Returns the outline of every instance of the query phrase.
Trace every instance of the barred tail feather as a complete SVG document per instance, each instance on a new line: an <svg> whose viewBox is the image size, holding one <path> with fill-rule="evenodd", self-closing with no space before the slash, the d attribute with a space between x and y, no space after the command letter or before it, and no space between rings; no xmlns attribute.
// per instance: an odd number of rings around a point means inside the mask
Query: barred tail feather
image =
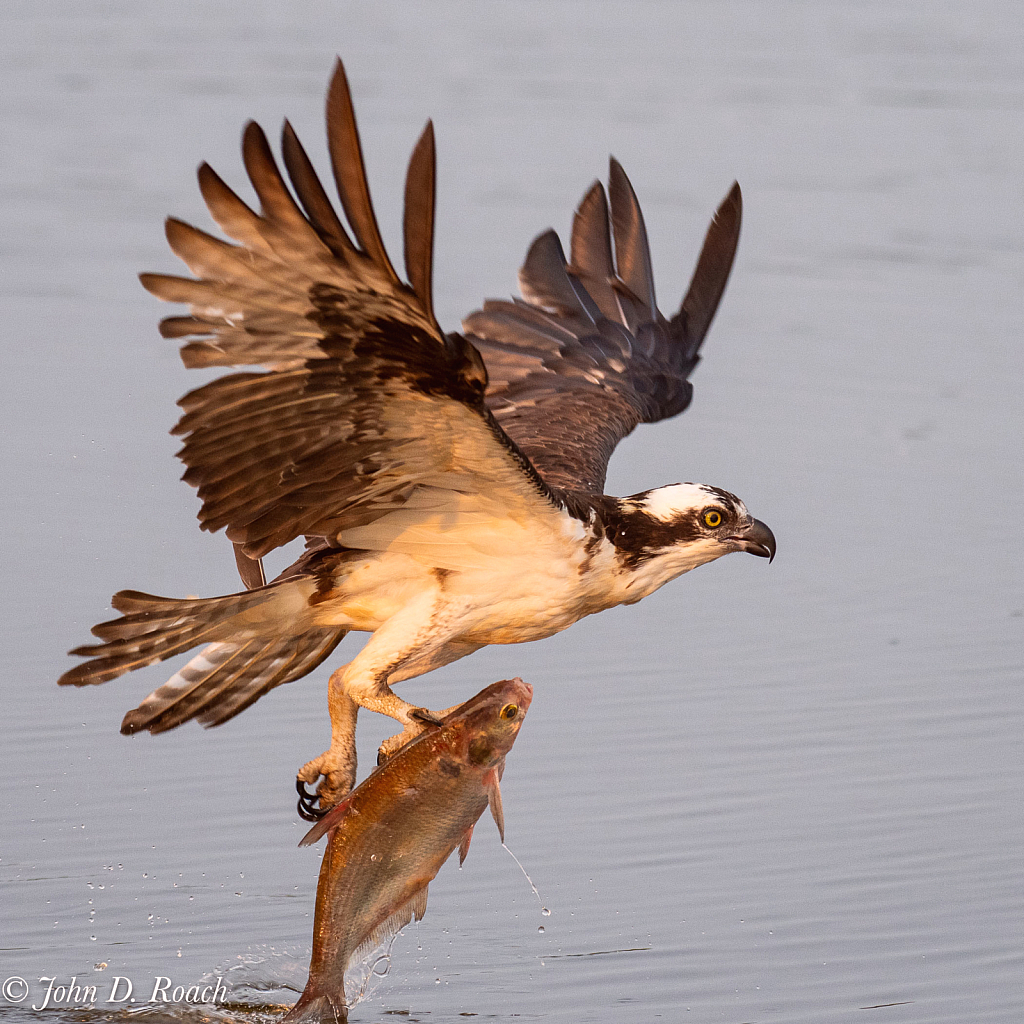
<svg viewBox="0 0 1024 1024"><path fill-rule="evenodd" d="M120 731L126 735L148 729L152 733L167 731L188 720L204 707L209 699L216 697L216 692L230 685L245 669L251 649L262 647L256 640L242 643L219 642L208 645L165 683L145 698L139 706L125 714Z"/></svg>
<svg viewBox="0 0 1024 1024"><path fill-rule="evenodd" d="M124 717L121 727L123 735L146 730L155 733L167 731L194 717L207 728L220 725L241 712L273 688L306 675L326 659L346 634L346 629L311 629L299 636L211 644Z"/></svg>
<svg viewBox="0 0 1024 1024"><path fill-rule="evenodd" d="M246 592L208 599L170 599L132 591L120 591L110 601L123 617L95 626L92 631L103 643L78 647L69 653L90 659L63 674L58 683L82 686L102 683L133 670L207 644L205 649L124 717L120 731L126 735L140 731L163 732L195 717L208 728L231 719L272 688L308 674L331 653L346 633L344 628L310 626L308 600L317 585L310 577L292 575L269 585Z"/></svg>
<svg viewBox="0 0 1024 1024"><path fill-rule="evenodd" d="M105 682L131 671L184 652L207 641L249 638L253 635L262 617L257 611L261 605L276 604L281 592L280 585L259 590L209 599L169 599L132 591L121 591L113 596L111 603L115 609L124 613L121 618L96 625L91 632L105 643L77 647L68 653L91 659L65 673L59 680L60 685L92 685ZM244 615L244 624L238 620Z"/></svg>

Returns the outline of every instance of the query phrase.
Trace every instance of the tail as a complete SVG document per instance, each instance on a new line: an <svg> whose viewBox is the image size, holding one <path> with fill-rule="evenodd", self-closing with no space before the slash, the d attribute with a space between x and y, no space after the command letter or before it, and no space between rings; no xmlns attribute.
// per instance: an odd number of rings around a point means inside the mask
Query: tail
<svg viewBox="0 0 1024 1024"><path fill-rule="evenodd" d="M308 988L279 1024L294 1024L294 1022L308 1022L308 1024L343 1024L348 1021L347 1009L343 1002L336 1002L328 994L310 992Z"/></svg>
<svg viewBox="0 0 1024 1024"><path fill-rule="evenodd" d="M92 632L105 643L78 647L69 653L91 659L66 672L59 680L60 685L89 685L102 683L135 669L177 655L207 641L214 641L124 718L120 732L130 734L146 729L153 733L171 729L194 717L208 727L218 725L237 715L270 689L308 674L333 651L347 630L336 628L303 629L296 615L297 606L306 604L303 596L295 593L295 579L244 593L209 599L168 599L126 590L113 596L112 606L125 614L119 619L97 625Z"/></svg>

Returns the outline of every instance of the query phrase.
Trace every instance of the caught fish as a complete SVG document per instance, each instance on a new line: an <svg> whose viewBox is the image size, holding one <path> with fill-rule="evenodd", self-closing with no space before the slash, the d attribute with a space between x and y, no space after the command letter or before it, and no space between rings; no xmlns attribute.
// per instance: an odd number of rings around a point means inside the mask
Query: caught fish
<svg viewBox="0 0 1024 1024"><path fill-rule="evenodd" d="M506 760L532 698L532 687L517 678L492 684L444 717L441 727L424 732L378 768L307 833L299 845L309 845L330 833L318 880L309 979L299 1000L282 1022L339 1022L347 1020L344 980L346 969L426 911L427 886L456 847L462 864L477 820L488 805L504 840L504 826L499 782Z"/></svg>

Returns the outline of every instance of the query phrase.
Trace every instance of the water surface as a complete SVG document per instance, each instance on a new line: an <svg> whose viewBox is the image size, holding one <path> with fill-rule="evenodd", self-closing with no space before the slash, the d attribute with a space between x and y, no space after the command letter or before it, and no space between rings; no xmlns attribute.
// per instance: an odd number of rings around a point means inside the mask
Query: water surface
<svg viewBox="0 0 1024 1024"><path fill-rule="evenodd" d="M154 328L163 308L137 285L138 270L178 271L159 226L169 212L209 227L192 173L202 158L240 187L239 130L253 116L273 134L286 114L323 168L322 97L336 51L349 66L381 227L397 255L404 162L425 118L434 117L439 149L436 309L449 328L487 296L508 296L529 240L549 224L567 233L574 205L613 152L629 171L646 213L662 307L671 312L684 289L710 214L735 177L744 186L745 222L737 263L684 416L630 437L613 460L608 489L623 494L672 480L703 480L738 492L779 537L775 564L736 555L698 570L635 607L614 610L540 644L488 650L401 690L413 700L441 708L513 673L533 682L536 698L503 782L508 842L540 888L549 918L485 821L462 872L448 864L431 888L428 916L397 939L390 975L352 1019L447 1021L463 1014L553 1022L746 1021L1019 1022L1022 1006L1024 560L1020 540L1024 303L1024 24L1014 3L738 3L272 4L8 0L0 17L0 255L3 314L4 715L0 753L0 978L24 976L32 998L0 1005L0 1022L83 1018L65 1010L35 1014L47 978L132 979L143 999L162 975L183 986L214 975L284 998L303 984L320 850L295 848L306 826L294 814L293 772L328 742L324 670L276 691L223 728L120 738L119 719L167 675L159 666L91 690L59 690L54 683L116 589L212 594L237 588L227 542L197 531L195 495L177 480L174 401L197 382ZM364 767L390 723L367 715L360 730Z"/></svg>

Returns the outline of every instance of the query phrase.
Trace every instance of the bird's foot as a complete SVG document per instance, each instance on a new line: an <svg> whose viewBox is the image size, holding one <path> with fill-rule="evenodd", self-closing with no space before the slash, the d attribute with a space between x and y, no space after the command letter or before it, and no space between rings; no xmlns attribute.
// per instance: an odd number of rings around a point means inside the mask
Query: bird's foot
<svg viewBox="0 0 1024 1024"><path fill-rule="evenodd" d="M378 750L377 761L378 766L383 764L403 747L428 729L442 726L444 717L451 709L435 714L424 708L415 708L408 714L411 721L402 732L385 739L380 745Z"/></svg>
<svg viewBox="0 0 1024 1024"><path fill-rule="evenodd" d="M297 776L296 781L296 789L299 795L297 806L297 814L306 821L317 821L327 813L326 809L320 809L318 793L307 790L305 783Z"/></svg>
<svg viewBox="0 0 1024 1024"><path fill-rule="evenodd" d="M415 707L409 713L409 717L424 727L439 727L443 725L442 718L427 709L419 707Z"/></svg>
<svg viewBox="0 0 1024 1024"><path fill-rule="evenodd" d="M321 818L350 791L354 782L354 758L352 768L348 768L348 759L341 758L329 751L306 763L297 774L296 787L299 797L297 808L299 815L306 820L315 821ZM314 790L307 789L307 784L315 784L318 778L322 779Z"/></svg>
<svg viewBox="0 0 1024 1024"><path fill-rule="evenodd" d="M379 745L377 757L377 766L382 765L403 747L425 731L427 726L408 726L402 732L387 738Z"/></svg>
<svg viewBox="0 0 1024 1024"><path fill-rule="evenodd" d="M378 766L383 764L408 743L429 729L442 726L443 711L440 715L435 714L424 708L414 708L408 715L410 721L402 732L383 740L378 750L377 761Z"/></svg>

